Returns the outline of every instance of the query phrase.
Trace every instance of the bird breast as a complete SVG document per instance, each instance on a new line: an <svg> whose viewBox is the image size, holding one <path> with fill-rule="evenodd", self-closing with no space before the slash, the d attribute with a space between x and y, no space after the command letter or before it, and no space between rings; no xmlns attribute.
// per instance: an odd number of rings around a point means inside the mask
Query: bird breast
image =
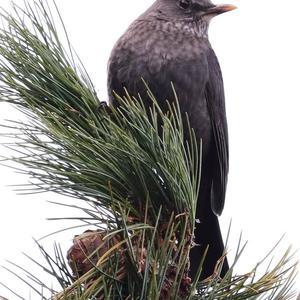
<svg viewBox="0 0 300 300"><path fill-rule="evenodd" d="M191 30L185 29L173 22L163 22L135 21L117 43L113 50L109 64L109 89L121 94L125 86L131 95L136 95L139 93L143 99L147 96L141 78L146 81L159 102L163 105L166 99L171 100L175 98L171 86L171 82L174 84L175 90L182 108L184 108L183 114L188 113L192 124L194 128L198 128L197 136L204 137L206 141L210 141L211 128L207 104L204 95L204 90L209 76L208 65L206 57L209 47L209 43L207 39L197 37Z"/></svg>
<svg viewBox="0 0 300 300"><path fill-rule="evenodd" d="M186 62L199 60L205 53L209 45L208 40L204 38L199 38L194 27L187 23L164 21L156 22L158 21L135 21L130 27L116 45L115 48L117 51L122 52L122 55L116 53L115 56L124 58L124 53L127 53L127 63L133 63L137 65L147 65L149 74L155 74L172 61L176 64L186 64Z"/></svg>

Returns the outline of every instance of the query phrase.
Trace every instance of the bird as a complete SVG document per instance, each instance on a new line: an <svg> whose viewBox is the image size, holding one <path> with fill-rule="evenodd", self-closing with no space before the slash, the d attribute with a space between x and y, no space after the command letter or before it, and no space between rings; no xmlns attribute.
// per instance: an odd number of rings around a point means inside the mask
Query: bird
<svg viewBox="0 0 300 300"><path fill-rule="evenodd" d="M190 275L193 280L196 275L203 255L208 246L208 250L203 264L200 279L204 279L214 274L217 264L224 255L224 245L218 219L222 212L224 207L229 165L228 134L223 80L219 62L208 38L208 32L210 21L216 16L237 8L230 4L216 5L209 0L157 0L133 22L118 40L112 50L108 63L108 84L109 105L116 106L117 102L115 95L124 96L127 91L129 95L142 98L146 106L151 105L147 92L148 87L164 112L168 110L167 101L174 99L173 84L179 103L182 116L188 115L190 125L194 132L202 152L200 189L197 201L194 240L195 245L190 252ZM229 269L227 258L225 256L221 272L221 277L225 275ZM185 133L187 136L188 126L184 120Z"/></svg>

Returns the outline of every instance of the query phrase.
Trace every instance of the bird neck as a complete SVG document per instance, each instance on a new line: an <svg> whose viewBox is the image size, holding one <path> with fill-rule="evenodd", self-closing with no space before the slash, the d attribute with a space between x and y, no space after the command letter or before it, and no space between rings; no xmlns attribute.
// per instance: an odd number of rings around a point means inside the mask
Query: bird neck
<svg viewBox="0 0 300 300"><path fill-rule="evenodd" d="M210 19L202 18L190 15L191 16L186 16L175 14L165 9L161 9L160 4L161 6L161 1L156 1L153 5L146 10L136 21L149 21L155 23L157 23L157 27L160 27L160 29L169 32L180 32L183 34L191 35L195 36L199 38L208 38L208 30Z"/></svg>
<svg viewBox="0 0 300 300"><path fill-rule="evenodd" d="M188 36L192 36L197 38L208 39L208 29L209 23L201 19L186 19L188 18L182 19L174 19L163 17L150 17L146 18L141 18L137 21L145 22L149 22L153 24L156 28L156 30L166 32L170 34L176 34L180 33Z"/></svg>
<svg viewBox="0 0 300 300"><path fill-rule="evenodd" d="M192 35L198 38L203 38L207 39L208 37L208 23L202 20L203 19L197 19L199 20L193 19L195 20L176 20L172 22L175 30L190 35Z"/></svg>

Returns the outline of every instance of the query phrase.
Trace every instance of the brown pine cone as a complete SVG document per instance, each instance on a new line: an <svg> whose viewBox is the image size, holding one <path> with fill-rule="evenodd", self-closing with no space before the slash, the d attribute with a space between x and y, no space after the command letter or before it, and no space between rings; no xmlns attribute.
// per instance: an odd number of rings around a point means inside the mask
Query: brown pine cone
<svg viewBox="0 0 300 300"><path fill-rule="evenodd" d="M119 242L118 237L114 236L104 239L108 232L97 230L98 231L87 230L82 234L75 236L73 240L73 246L68 250L67 255L68 262L73 272L73 275L78 278L86 273L94 267L97 263L100 257L104 255L111 247Z"/></svg>

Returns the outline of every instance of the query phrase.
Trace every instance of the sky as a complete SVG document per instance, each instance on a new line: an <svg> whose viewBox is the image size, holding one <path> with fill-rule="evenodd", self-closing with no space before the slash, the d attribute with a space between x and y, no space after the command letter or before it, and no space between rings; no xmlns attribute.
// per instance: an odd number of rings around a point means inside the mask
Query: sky
<svg viewBox="0 0 300 300"><path fill-rule="evenodd" d="M300 194L300 78L299 1L287 0L283 2L278 0L252 1L231 0L231 4L238 6L237 10L219 16L212 21L209 32L211 43L219 59L223 74L225 87L230 149L230 170L225 208L220 220L223 234L226 235L230 222L232 223L229 245L229 259L232 259L236 249L239 235L242 232L244 242L248 241L244 255L236 269L238 273L250 271L276 243L285 234L284 238L275 254L277 259L290 244L295 251L300 248L299 230L300 226L299 208ZM56 0L68 31L73 46L83 62L95 85L100 99L107 100L106 83L107 60L115 42L133 20L143 12L153 1L149 0L80 1ZM38 252L33 241L62 228L65 224L46 220L46 218L75 215L75 212L51 205L47 201L62 201L62 198L54 194L19 195L11 185L28 183L28 178L0 165L0 265L9 266L5 259L28 266L22 252L32 255ZM37 299L31 292L3 270L0 270L0 281L15 287L30 299ZM62 243L65 250L70 245L74 231L61 233L44 240L45 245L51 247L54 240ZM12 108L0 102L0 124L6 119L21 118ZM8 0L0 0L0 6L8 10L10 5ZM14 300L4 288L0 285L0 294ZM0 155L8 156L12 154L9 150L0 147ZM300 282L298 278L296 287L300 290ZM299 251L294 257L300 259ZM74 233L81 233L80 228Z"/></svg>

